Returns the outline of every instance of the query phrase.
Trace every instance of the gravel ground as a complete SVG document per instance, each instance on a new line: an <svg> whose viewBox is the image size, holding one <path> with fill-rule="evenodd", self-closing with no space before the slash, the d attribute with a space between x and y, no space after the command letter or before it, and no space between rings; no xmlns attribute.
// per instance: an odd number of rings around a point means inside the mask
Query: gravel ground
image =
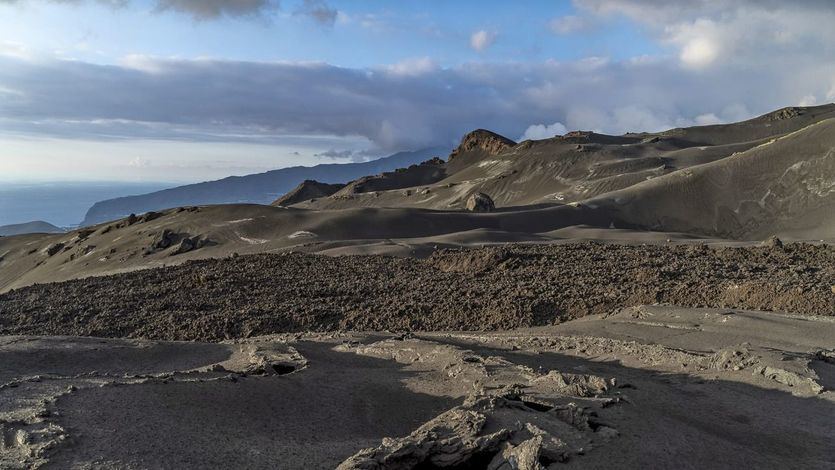
<svg viewBox="0 0 835 470"><path fill-rule="evenodd" d="M777 311L801 314L835 315L835 247L804 244L735 248L694 245L631 246L588 242L562 245L511 245L505 247L439 251L425 260L370 256L329 257L296 253L255 255L196 261L176 266L27 287L0 295L0 334L69 335L210 341L283 332L315 330L489 330L552 324L590 314L607 313L626 306L663 303L687 307L711 307Z"/></svg>

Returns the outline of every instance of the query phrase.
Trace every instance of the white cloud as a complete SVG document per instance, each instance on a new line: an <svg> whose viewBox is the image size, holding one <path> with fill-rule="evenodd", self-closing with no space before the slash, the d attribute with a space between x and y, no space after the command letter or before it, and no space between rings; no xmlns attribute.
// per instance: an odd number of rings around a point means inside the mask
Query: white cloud
<svg viewBox="0 0 835 470"><path fill-rule="evenodd" d="M15 42L5 41L0 41L0 56L4 56L19 59L28 60L33 58L33 53L23 45Z"/></svg>
<svg viewBox="0 0 835 470"><path fill-rule="evenodd" d="M429 57L421 57L419 58L410 58L386 67L386 70L395 75L409 76L413 77L422 75L438 70L438 64Z"/></svg>
<svg viewBox="0 0 835 470"><path fill-rule="evenodd" d="M143 168L151 166L151 162L143 157L138 156L126 162L129 167L139 168Z"/></svg>
<svg viewBox="0 0 835 470"><path fill-rule="evenodd" d="M756 115L750 111L748 107L740 103L733 103L724 107L721 112L722 119L726 122L740 122L751 118Z"/></svg>
<svg viewBox="0 0 835 470"><path fill-rule="evenodd" d="M303 0L303 2L295 13L307 16L324 26L332 27L339 17L339 12L334 8L329 5L323 0Z"/></svg>
<svg viewBox="0 0 835 470"><path fill-rule="evenodd" d="M606 126L610 128L613 126L623 133L630 132L640 132L644 131L655 132L665 130L676 126L672 116L660 113L642 104L633 104L616 108L612 112L612 122Z"/></svg>
<svg viewBox="0 0 835 470"><path fill-rule="evenodd" d="M562 135L567 132L567 128L561 122L556 122L550 125L538 124L529 126L518 140L520 141L527 140L539 140L551 138L557 135Z"/></svg>
<svg viewBox="0 0 835 470"><path fill-rule="evenodd" d="M718 124L722 124L724 121L717 116L716 114L712 113L708 113L697 116L695 119L695 123L701 126Z"/></svg>
<svg viewBox="0 0 835 470"><path fill-rule="evenodd" d="M709 65L715 61L719 54L718 47L713 41L705 37L697 37L686 42L681 51L680 58L683 64L690 67L701 68Z"/></svg>
<svg viewBox="0 0 835 470"><path fill-rule="evenodd" d="M586 18L574 15L565 16L554 18L549 24L551 31L560 35L567 35L585 30L589 27L589 22Z"/></svg>
<svg viewBox="0 0 835 470"><path fill-rule="evenodd" d="M0 97L2 97L2 95L7 95L7 97L23 97L24 95L21 91L1 86L0 87Z"/></svg>
<svg viewBox="0 0 835 470"><path fill-rule="evenodd" d="M807 0L791 2L776 0L738 0L730 1L708 0L574 0L582 14L609 16L622 15L640 24L662 44L673 48L684 66L695 69L701 69L721 65L738 66L759 65L766 61L777 63L793 62L797 56L812 56L824 53L831 54L835 38L835 6L831 0Z"/></svg>
<svg viewBox="0 0 835 470"><path fill-rule="evenodd" d="M187 14L201 20L210 19L226 16L234 16L257 15L264 13L269 10L277 8L278 4L270 0L157 0L157 9L162 11L169 10ZM128 3L126 0L121 3Z"/></svg>
<svg viewBox="0 0 835 470"><path fill-rule="evenodd" d="M473 33L470 37L470 45L475 51L481 52L487 49L495 42L497 35L495 32L491 32L486 30L480 30Z"/></svg>
<svg viewBox="0 0 835 470"><path fill-rule="evenodd" d="M163 72L165 64L165 62L157 60L152 57L139 54L131 54L120 59L119 63L126 68L135 70L151 74L158 74Z"/></svg>
<svg viewBox="0 0 835 470"><path fill-rule="evenodd" d="M796 56L787 62L762 61L741 67L711 66L694 73L675 58L621 62L595 58L571 62L509 63L474 62L442 69L429 57L409 59L394 65L363 69L344 68L325 64L171 59L137 56L126 58L123 64L104 66L81 61L27 60L0 55L0 86L17 94L1 94L0 131L61 138L159 140L207 142L226 141L266 143L280 138L315 138L328 135L338 139L358 139L385 152L452 143L474 128L486 128L513 137L538 132L561 133L560 122L568 128L618 134L630 131L654 131L672 127L741 120L798 102L803 93L821 98L833 89L835 52Z"/></svg>
<svg viewBox="0 0 835 470"><path fill-rule="evenodd" d="M598 69L603 68L610 63L610 59L606 57L599 57L594 56L590 57L586 57L581 59L574 64L574 67L580 70L587 71L592 71Z"/></svg>
<svg viewBox="0 0 835 470"><path fill-rule="evenodd" d="M800 106L813 106L817 104L817 98L812 94L808 94L801 98L797 105Z"/></svg>

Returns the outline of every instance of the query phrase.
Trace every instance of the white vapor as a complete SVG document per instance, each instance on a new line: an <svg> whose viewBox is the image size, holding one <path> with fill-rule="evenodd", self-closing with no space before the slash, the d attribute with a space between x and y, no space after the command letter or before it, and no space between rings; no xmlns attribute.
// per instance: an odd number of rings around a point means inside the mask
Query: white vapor
<svg viewBox="0 0 835 470"><path fill-rule="evenodd" d="M565 125L559 122L557 122L549 125L539 124L529 126L518 140L520 141L527 140L538 140L551 138L557 135L562 135L566 133L567 129Z"/></svg>
<svg viewBox="0 0 835 470"><path fill-rule="evenodd" d="M475 51L481 52L487 49L495 42L497 33L484 30L480 30L473 33L470 38L470 45Z"/></svg>

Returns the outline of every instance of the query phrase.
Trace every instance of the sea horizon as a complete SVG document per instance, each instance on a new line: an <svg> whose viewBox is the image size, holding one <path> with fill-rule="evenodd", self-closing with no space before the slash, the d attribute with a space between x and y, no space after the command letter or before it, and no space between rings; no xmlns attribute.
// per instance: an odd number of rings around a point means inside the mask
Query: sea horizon
<svg viewBox="0 0 835 470"><path fill-rule="evenodd" d="M142 194L178 186L184 183L159 182L91 181L21 181L19 182L0 182L0 226L40 221L44 221L59 227L66 228L77 227L82 221L88 209L97 202L107 199Z"/></svg>

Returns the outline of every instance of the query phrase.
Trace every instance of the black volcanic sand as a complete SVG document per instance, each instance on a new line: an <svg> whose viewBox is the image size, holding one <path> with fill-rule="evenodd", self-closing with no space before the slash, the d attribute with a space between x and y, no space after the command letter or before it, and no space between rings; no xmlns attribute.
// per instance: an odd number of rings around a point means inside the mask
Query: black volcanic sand
<svg viewBox="0 0 835 470"><path fill-rule="evenodd" d="M631 246L587 242L563 245L511 245L506 247L439 251L425 260L370 256L329 257L296 253L264 254L188 262L183 265L27 287L0 295L0 334L68 335L210 341L283 332L315 330L491 330L552 324L590 314L611 312L622 307L659 303L690 307L736 308L822 315L835 315L835 246L791 244L781 247L708 247L703 245Z"/></svg>
<svg viewBox="0 0 835 470"><path fill-rule="evenodd" d="M401 385L401 381L413 375L392 362L358 355L333 352L328 344L302 343L297 347L313 365L298 374L245 378L235 381L150 383L138 385L85 389L61 399L58 421L65 429L78 430L75 444L50 458L50 468L85 468L91 462L99 463L92 468L137 468L160 469L191 468L289 468L306 469L333 468L358 450L378 445L382 437L406 435L424 422L458 403L456 399L412 392Z"/></svg>

